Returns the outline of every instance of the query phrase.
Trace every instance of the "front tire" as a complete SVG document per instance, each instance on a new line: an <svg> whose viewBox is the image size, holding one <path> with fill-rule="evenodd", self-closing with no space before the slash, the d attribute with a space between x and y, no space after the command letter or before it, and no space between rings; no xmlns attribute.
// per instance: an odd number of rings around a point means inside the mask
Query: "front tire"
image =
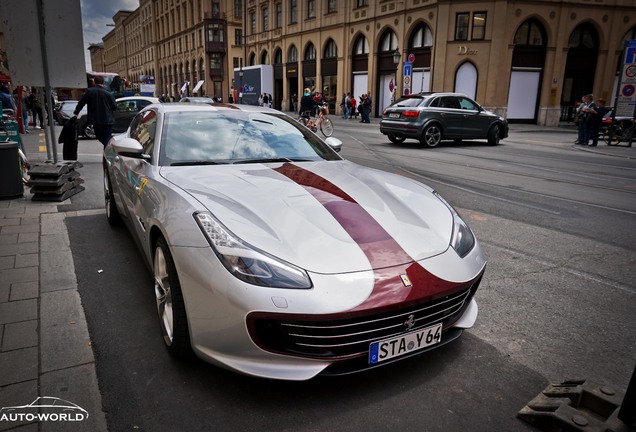
<svg viewBox="0 0 636 432"><path fill-rule="evenodd" d="M388 134L388 137L391 142L395 144L400 144L404 142L406 138L401 136L397 136L392 134Z"/></svg>
<svg viewBox="0 0 636 432"><path fill-rule="evenodd" d="M321 131L325 137L330 137L333 135L334 129L332 121L328 118L323 118L323 119L320 124L320 127Z"/></svg>
<svg viewBox="0 0 636 432"><path fill-rule="evenodd" d="M188 358L192 352L186 311L179 280L174 262L166 241L163 237L159 237L155 246L153 263L154 285L158 315L165 345L171 355L178 358Z"/></svg>
<svg viewBox="0 0 636 432"><path fill-rule="evenodd" d="M500 140L500 127L498 124L494 124L490 129L488 133L488 144L494 146L498 145Z"/></svg>
<svg viewBox="0 0 636 432"><path fill-rule="evenodd" d="M112 189L112 184L110 180L108 172L105 165L103 171L104 193L105 203L107 220L111 226L117 226L121 225L122 220L116 204L114 195Z"/></svg>
<svg viewBox="0 0 636 432"><path fill-rule="evenodd" d="M420 140L421 144L427 147L432 148L437 146L441 141L442 135L442 131L439 125L435 124L431 124L425 128Z"/></svg>

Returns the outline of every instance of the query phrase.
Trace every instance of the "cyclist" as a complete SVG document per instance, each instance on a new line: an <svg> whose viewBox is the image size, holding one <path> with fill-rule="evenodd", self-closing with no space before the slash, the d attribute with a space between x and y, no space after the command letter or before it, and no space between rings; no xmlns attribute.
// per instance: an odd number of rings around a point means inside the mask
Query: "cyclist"
<svg viewBox="0 0 636 432"><path fill-rule="evenodd" d="M304 88L303 95L300 101L300 105L299 114L303 118L305 122L309 121L310 116L314 109L315 104L311 95L310 88Z"/></svg>

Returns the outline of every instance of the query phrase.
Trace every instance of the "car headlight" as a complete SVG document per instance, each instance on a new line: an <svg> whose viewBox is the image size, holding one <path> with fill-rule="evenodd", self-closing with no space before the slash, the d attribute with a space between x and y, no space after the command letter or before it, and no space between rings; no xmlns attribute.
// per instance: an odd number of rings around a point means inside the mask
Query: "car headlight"
<svg viewBox="0 0 636 432"><path fill-rule="evenodd" d="M229 272L240 280L250 284L267 287L282 288L308 289L312 287L312 283L307 273L302 269L257 249L243 241L236 236L209 213L201 212L193 214L195 219L216 255Z"/></svg>
<svg viewBox="0 0 636 432"><path fill-rule="evenodd" d="M451 205L436 192L433 193L449 208L453 216L453 232L452 232L450 245L462 259L464 257L474 248L476 241L474 235L468 226Z"/></svg>

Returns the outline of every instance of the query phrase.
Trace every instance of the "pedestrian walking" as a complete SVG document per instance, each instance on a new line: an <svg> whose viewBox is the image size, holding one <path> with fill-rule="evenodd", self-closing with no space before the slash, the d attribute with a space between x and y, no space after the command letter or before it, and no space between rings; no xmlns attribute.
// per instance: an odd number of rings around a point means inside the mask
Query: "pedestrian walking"
<svg viewBox="0 0 636 432"><path fill-rule="evenodd" d="M29 101L31 106L31 110L33 119L33 124L34 128L43 128L44 124L43 123L43 116L42 105L36 88L32 88L31 94L29 96ZM38 124L38 119L39 121L39 127Z"/></svg>
<svg viewBox="0 0 636 432"><path fill-rule="evenodd" d="M113 113L117 108L114 96L107 90L103 87L104 79L100 76L94 76L95 86L87 88L86 92L77 105L73 115L77 116L84 106L87 105L88 109L87 119L88 123L93 125L96 137L105 147L112 136L112 129L114 122L114 118Z"/></svg>

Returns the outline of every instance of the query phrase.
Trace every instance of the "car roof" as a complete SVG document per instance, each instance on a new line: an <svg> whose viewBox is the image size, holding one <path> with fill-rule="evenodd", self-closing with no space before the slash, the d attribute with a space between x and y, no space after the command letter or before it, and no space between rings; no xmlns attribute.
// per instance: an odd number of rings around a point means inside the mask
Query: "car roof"
<svg viewBox="0 0 636 432"><path fill-rule="evenodd" d="M144 96L126 96L128 97L124 97L118 98L116 100L117 102L133 100L144 100L153 102L158 104L159 100L159 99L154 97Z"/></svg>

